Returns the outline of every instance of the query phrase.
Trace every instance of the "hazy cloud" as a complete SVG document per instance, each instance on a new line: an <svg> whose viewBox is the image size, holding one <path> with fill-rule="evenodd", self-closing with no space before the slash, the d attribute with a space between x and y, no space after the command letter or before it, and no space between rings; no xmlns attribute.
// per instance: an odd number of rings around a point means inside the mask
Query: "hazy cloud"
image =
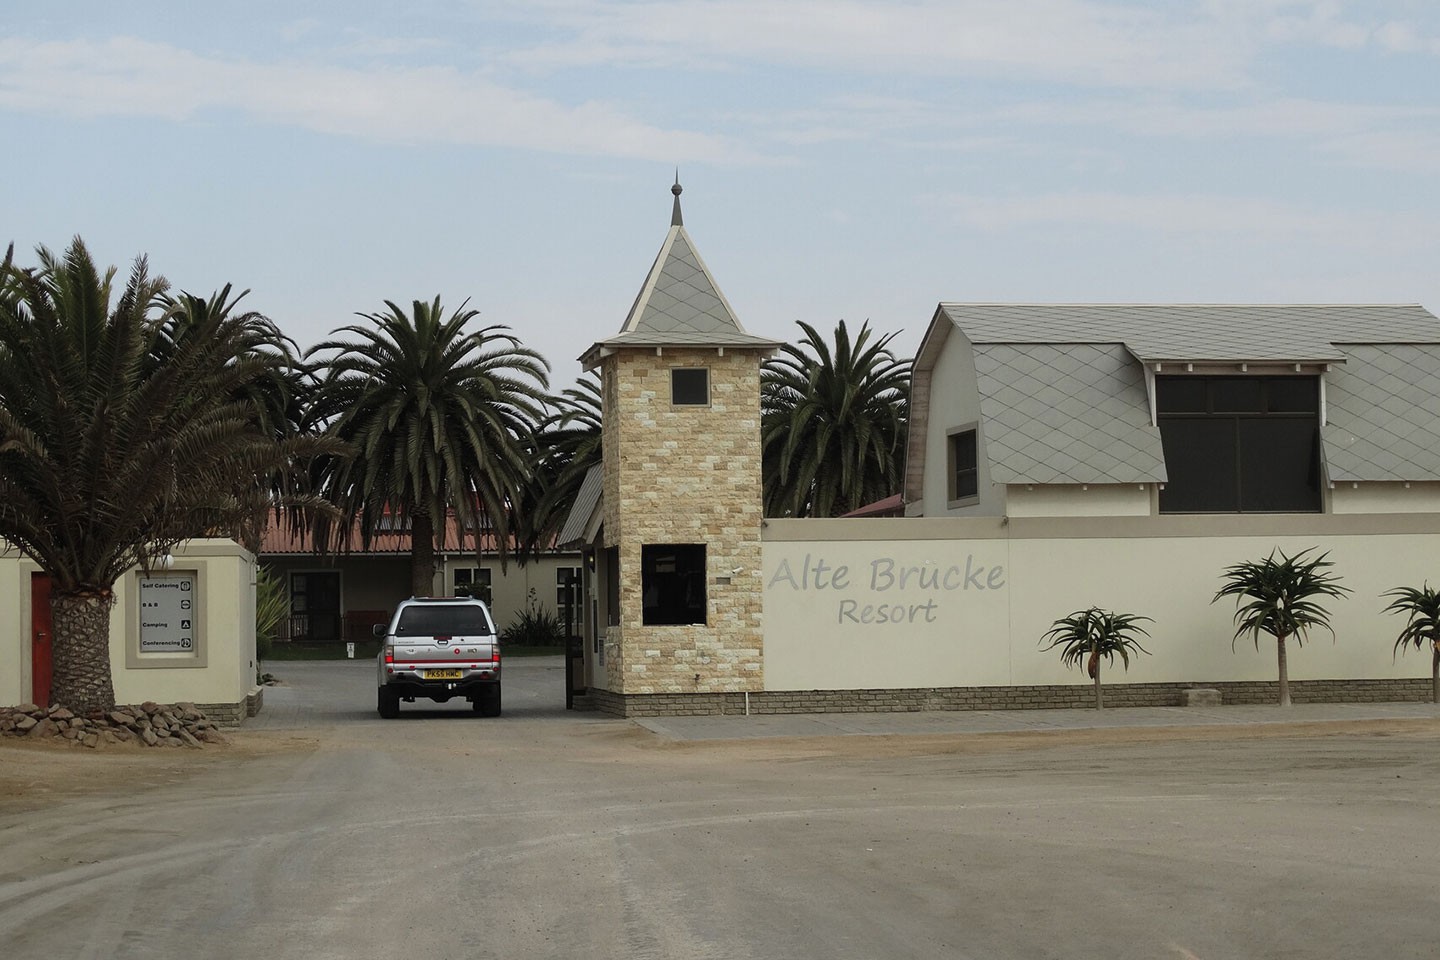
<svg viewBox="0 0 1440 960"><path fill-rule="evenodd" d="M937 204L952 210L962 223L987 231L1063 224L1189 235L1218 235L1271 240L1290 238L1325 238L1327 243L1367 247L1380 241L1401 245L1436 241L1440 227L1420 217L1404 214L1309 208L1262 198L1185 194L1054 193L1005 198L957 194L937 198Z"/></svg>
<svg viewBox="0 0 1440 960"><path fill-rule="evenodd" d="M532 17L572 35L519 50L509 58L517 64L550 68L595 65L718 65L747 61L817 68L926 76L989 73L1021 75L1100 86L1228 87L1241 82L1244 57L1234 40L1231 22L1212 16L1176 17L1143 5L1073 0L923 0L901 4L856 0L685 0L678 2L599 3L586 0L551 0L528 5Z"/></svg>
<svg viewBox="0 0 1440 960"><path fill-rule="evenodd" d="M651 159L756 162L762 158L724 136L655 127L604 101L567 104L508 87L449 67L358 69L306 63L271 63L206 57L174 47L132 38L36 43L16 39L0 40L0 107L82 116L150 116L182 121L210 110L237 110L255 120L381 141L415 140L505 146L557 152Z"/></svg>

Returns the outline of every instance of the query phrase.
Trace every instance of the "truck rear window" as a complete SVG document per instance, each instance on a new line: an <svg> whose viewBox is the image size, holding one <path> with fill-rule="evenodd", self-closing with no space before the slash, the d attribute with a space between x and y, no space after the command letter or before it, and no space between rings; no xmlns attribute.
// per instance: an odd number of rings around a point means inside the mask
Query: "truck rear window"
<svg viewBox="0 0 1440 960"><path fill-rule="evenodd" d="M397 630L397 636L456 636L491 635L494 631L483 609L475 606L454 606L450 607L409 607L402 611Z"/></svg>

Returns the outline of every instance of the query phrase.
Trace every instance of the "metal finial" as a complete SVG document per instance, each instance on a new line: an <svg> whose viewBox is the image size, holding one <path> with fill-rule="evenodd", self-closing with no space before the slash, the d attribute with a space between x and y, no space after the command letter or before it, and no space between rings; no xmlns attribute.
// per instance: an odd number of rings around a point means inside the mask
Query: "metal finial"
<svg viewBox="0 0 1440 960"><path fill-rule="evenodd" d="M675 182L671 189L674 198L672 216L672 226L679 226L683 225L680 203L680 196L683 189L679 183L678 178L678 167L675 174Z"/></svg>

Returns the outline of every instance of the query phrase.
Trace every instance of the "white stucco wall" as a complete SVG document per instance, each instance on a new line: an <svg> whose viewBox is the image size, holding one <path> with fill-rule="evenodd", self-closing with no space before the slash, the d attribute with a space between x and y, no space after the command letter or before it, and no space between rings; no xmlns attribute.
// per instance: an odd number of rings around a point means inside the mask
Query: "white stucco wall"
<svg viewBox="0 0 1440 960"><path fill-rule="evenodd" d="M1381 613L1381 593L1390 587L1440 581L1440 516L1310 517L1194 517L1086 518L1066 520L904 519L769 522L764 543L766 690L806 690L1070 683L1088 682L1081 672L1064 669L1056 652L1040 653L1038 640L1055 619L1091 605L1152 617L1150 656L1137 658L1127 674L1117 666L1103 675L1111 682L1209 682L1274 679L1275 645L1262 639L1258 653L1247 638L1231 649L1233 601L1210 603L1226 565L1263 557L1276 547L1292 553L1314 545L1328 551L1352 596L1330 603L1337 640L1322 630L1299 650L1291 646L1290 677L1297 680L1429 676L1429 655L1392 658L1392 643L1403 621Z"/></svg>
<svg viewBox="0 0 1440 960"><path fill-rule="evenodd" d="M980 400L976 381L973 347L960 331L952 330L947 337L933 369L926 427L926 449L923 480L924 498L928 513L934 516L1000 515L1004 510L1004 489L992 483L985 448L985 436L980 414ZM949 486L948 437L953 430L968 427L977 429L978 502L964 507L947 507Z"/></svg>
<svg viewBox="0 0 1440 960"><path fill-rule="evenodd" d="M580 568L581 559L578 553L559 555L546 555L533 559L523 566L513 561L508 562L503 571L498 558L486 557L477 566L491 570L492 596L491 609L497 626L503 631L524 612L529 602L529 591L534 589L539 606L563 619L564 612L557 602L557 572L563 568ZM444 595L454 595L454 570L465 568L477 568L474 557L451 556L446 559L444 573ZM575 612L575 630L579 629L581 612L577 605Z"/></svg>
<svg viewBox="0 0 1440 960"><path fill-rule="evenodd" d="M1005 487L1005 512L1013 517L1149 516L1154 511L1154 484L1052 484L1038 485L1012 484Z"/></svg>
<svg viewBox="0 0 1440 960"><path fill-rule="evenodd" d="M255 684L255 558L232 540L208 539L185 542L173 550L175 572L192 570L198 573L200 648L194 656L138 653L140 612L137 602L139 571L129 572L116 587L117 602L111 614L110 644L116 699L119 703L155 702L236 703L243 699Z"/></svg>
<svg viewBox="0 0 1440 960"><path fill-rule="evenodd" d="M1358 482L1337 482L1328 492L1329 511L1338 514L1415 513L1440 513L1440 482Z"/></svg>

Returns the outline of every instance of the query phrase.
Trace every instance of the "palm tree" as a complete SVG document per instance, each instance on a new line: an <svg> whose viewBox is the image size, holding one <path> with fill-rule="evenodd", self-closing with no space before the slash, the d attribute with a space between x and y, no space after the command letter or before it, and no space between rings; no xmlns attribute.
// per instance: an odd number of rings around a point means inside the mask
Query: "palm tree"
<svg viewBox="0 0 1440 960"><path fill-rule="evenodd" d="M251 385L273 376L287 361L272 345L283 339L271 322L254 313L236 314L227 290L204 311L194 310L196 298L167 299L165 280L149 276L146 260L138 257L117 299L114 267L100 273L79 237L59 258L41 246L38 269L17 268L7 253L0 276L0 536L34 560L52 580L54 699L79 713L107 709L115 704L109 649L109 620L116 582L133 566L147 568L183 539L255 528L272 501L259 492L266 481L308 450L303 440L279 440L258 425L260 419L246 395Z"/></svg>
<svg viewBox="0 0 1440 960"><path fill-rule="evenodd" d="M1239 563L1227 568L1223 574L1225 583L1212 599L1212 603L1226 596L1236 596L1237 607L1234 619L1237 628L1232 639L1232 649L1240 637L1250 633L1257 649L1261 633L1269 634L1276 639L1278 666L1278 705L1290 706L1286 640L1292 637L1302 645L1310 627L1320 626L1335 635L1329 624L1329 613L1313 598L1322 597L1340 597L1352 591L1338 584L1339 577L1326 571L1334 565L1327 560L1328 552L1312 559L1306 557L1314 548L1309 548L1291 557L1276 549L1264 561Z"/></svg>
<svg viewBox="0 0 1440 960"><path fill-rule="evenodd" d="M762 371L762 430L764 499L766 516L836 516L895 493L902 481L907 409L911 361L896 358L888 346L896 334L886 334L871 342L872 332L866 322L853 341L843 319L835 327L833 349L811 325L797 322L805 334L800 345L786 344L780 355L767 361Z"/></svg>
<svg viewBox="0 0 1440 960"><path fill-rule="evenodd" d="M487 524L494 530L502 558L507 554L511 529L509 506L518 497L529 471L527 455L536 423L541 419L548 380L548 363L498 324L466 332L478 312L463 304L446 317L439 296L432 302L414 301L410 315L388 300L385 311L358 315L370 323L344 326L332 333L354 336L319 343L305 357L326 353L311 420L351 447L350 457L330 459L319 473L317 491L340 509L339 522L320 517L317 542L344 543L356 521L365 548L385 522L411 529L411 592L418 597L432 593L437 537L444 535L447 515L452 511L463 528L475 531L476 549Z"/></svg>
<svg viewBox="0 0 1440 960"><path fill-rule="evenodd" d="M1428 642L1432 649L1432 702L1440 704L1440 591L1429 588L1427 582L1418 589L1411 587L1398 587L1382 595L1396 597L1383 611L1407 614L1407 622L1394 644L1396 655L1412 643L1418 651Z"/></svg>
<svg viewBox="0 0 1440 960"><path fill-rule="evenodd" d="M550 400L551 411L535 434L531 475L512 511L516 546L524 559L548 547L563 526L571 506L588 471L601 462L601 390L598 378L588 374Z"/></svg>
<svg viewBox="0 0 1440 960"><path fill-rule="evenodd" d="M1131 653L1148 654L1135 635L1140 634L1148 636L1148 632L1138 625L1140 621L1151 621L1148 617L1110 612L1095 606L1054 621L1052 627L1041 639L1043 652L1060 647L1062 662L1068 667L1077 666L1084 658L1088 676L1093 680L1096 710L1103 708L1100 663L1102 655L1110 664L1118 654L1127 672Z"/></svg>
<svg viewBox="0 0 1440 960"><path fill-rule="evenodd" d="M254 375L238 380L229 398L242 405L258 430L281 444L304 445L311 454L323 449L337 455L342 448L334 444L323 444L305 433L304 421L314 389L314 376L299 358L297 345L266 317L254 311L231 313L245 293L231 299L232 287L228 284L207 299L183 291L177 298L163 293L155 299L164 314L151 355L152 362L164 364L184 347L186 339L204 335L211 318L226 317L237 333L251 341L250 351L263 361L254 368ZM304 492L303 466L309 466L306 458L289 458L258 478L249 493L256 508L236 536L253 553L258 553L267 515L283 504L295 512L329 511L329 505Z"/></svg>

